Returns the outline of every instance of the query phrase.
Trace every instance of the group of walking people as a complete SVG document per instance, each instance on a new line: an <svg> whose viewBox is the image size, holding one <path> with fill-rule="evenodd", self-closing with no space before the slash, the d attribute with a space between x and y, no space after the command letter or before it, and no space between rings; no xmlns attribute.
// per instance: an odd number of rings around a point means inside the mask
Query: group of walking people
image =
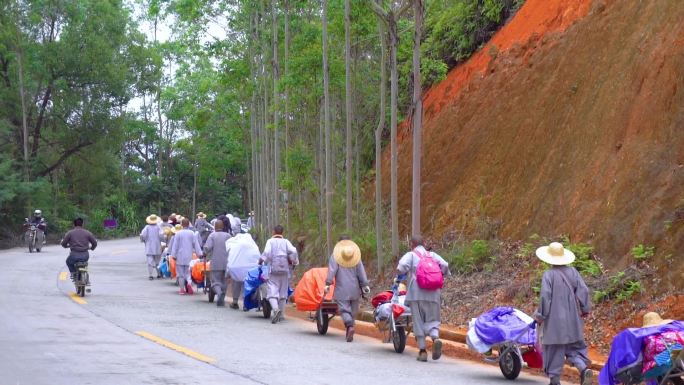
<svg viewBox="0 0 684 385"><path fill-rule="evenodd" d="M194 261L202 259L211 263L205 274L209 274L210 289L217 298L216 304L220 307L225 306L225 298L230 280L233 301L229 306L234 309L239 309L239 300L243 287L246 269L250 264L243 261L251 261L254 266L263 264L269 266L269 273L267 297L272 309L272 322L276 323L284 318L284 311L294 267L299 263L297 251L290 241L283 237L283 226L275 226L272 237L266 243L262 254L258 247L237 215L221 214L208 223L205 213L199 212L194 223L187 219L174 214L168 217L151 215L146 218L147 225L143 229L140 235L141 241L145 243L145 249L149 279L162 278L160 267L163 252L175 261L175 268L180 295L193 294L191 267ZM253 211L247 220L248 226L253 223Z"/></svg>
<svg viewBox="0 0 684 385"><path fill-rule="evenodd" d="M569 265L574 261L574 254L559 243L554 243L536 250L537 257L550 266L542 278L539 306L533 317L540 326L543 349L544 370L553 385L559 384L563 366L566 360L579 370L582 385L590 385L593 374L588 366L590 362L583 334L583 319L591 310L589 290L578 271ZM193 258L207 256L211 262L211 288L218 297L217 306L225 306L230 253L245 253L244 247L231 248L231 238L246 237L254 244L248 248L253 255L259 251L250 234L242 232L225 214L208 223L203 213L199 213L194 224L186 218L149 216L140 237L145 244L149 276L153 280L153 272L160 276L157 270L165 242L169 257L175 259L180 295L193 294L190 276L190 265ZM417 360L423 362L428 360L428 338L431 342L431 358L436 361L441 357L443 344L439 335L441 321L442 289L444 278L450 276L449 265L441 256L426 248L423 237L416 235L411 238L409 251L398 260L394 284L406 284L405 304L411 309L413 332L419 350ZM362 296L370 293L369 281L361 257L359 247L347 237L342 237L329 258L325 292L334 284L334 298L346 329L346 341L351 342L354 336L354 327ZM294 269L299 263L297 250L283 235L283 226L274 226L272 237L266 241L263 252L259 253L257 263L269 266L267 298L272 308L271 323L277 323L283 319ZM232 287L233 301L231 307L237 309L243 282L234 279Z"/></svg>

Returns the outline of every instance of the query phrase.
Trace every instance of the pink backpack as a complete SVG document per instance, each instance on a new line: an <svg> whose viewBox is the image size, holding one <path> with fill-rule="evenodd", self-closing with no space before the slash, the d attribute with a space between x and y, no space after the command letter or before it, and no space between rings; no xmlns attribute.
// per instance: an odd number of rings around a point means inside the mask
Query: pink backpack
<svg viewBox="0 0 684 385"><path fill-rule="evenodd" d="M419 257L419 262L416 268L416 280L419 287L424 290L434 291L442 288L444 283L444 278L439 263L433 258L429 254L425 255L421 255L417 250L412 251Z"/></svg>

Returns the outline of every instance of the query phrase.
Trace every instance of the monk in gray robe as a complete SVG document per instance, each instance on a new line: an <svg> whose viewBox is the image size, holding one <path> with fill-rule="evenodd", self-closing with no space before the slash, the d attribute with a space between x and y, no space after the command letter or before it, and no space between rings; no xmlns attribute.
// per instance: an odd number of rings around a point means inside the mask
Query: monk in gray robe
<svg viewBox="0 0 684 385"><path fill-rule="evenodd" d="M290 269L299 263L297 251L290 241L284 238L282 234L284 230L281 225L276 225L273 231L273 237L266 242L259 264L266 263L270 268L270 272L268 282L267 298L273 310L271 320L273 324L277 323L282 320L289 288Z"/></svg>
<svg viewBox="0 0 684 385"><path fill-rule="evenodd" d="M593 373L588 367L589 362L588 351L584 338L582 317L588 315L591 310L591 306L589 289L576 269L567 265L571 264L575 259L574 253L563 248L562 244L555 242L548 246L540 247L536 252L538 258L553 266L544 272L542 279L539 306L533 317L541 326L541 342L543 346L543 363L545 373L549 376L551 385L558 385L566 358L580 372L580 381L582 385L587 385L591 384Z"/></svg>
<svg viewBox="0 0 684 385"><path fill-rule="evenodd" d="M193 290L191 284L190 261L191 261L193 252L199 257L203 256L202 251L194 232L188 229L190 222L186 217L181 220L182 229L174 235L170 253L172 257L176 259L176 271L180 288L179 295L193 294Z"/></svg>
<svg viewBox="0 0 684 385"><path fill-rule="evenodd" d="M213 226L206 220L206 215L202 212L198 212L196 220L194 224L194 229L198 234L200 238L200 243L203 247L205 245L209 236L214 230Z"/></svg>
<svg viewBox="0 0 684 385"><path fill-rule="evenodd" d="M157 279L162 278L161 272L158 269L161 258L162 251L161 247L163 236L163 231L159 224L160 218L156 215L152 214L146 218L147 225L144 227L140 235L140 239L145 245L145 251L147 259L148 279L153 280L153 273L156 273Z"/></svg>
<svg viewBox="0 0 684 385"><path fill-rule="evenodd" d="M432 352L432 359L436 360L441 357L442 343L439 337L439 327L441 323L441 289L433 290L425 290L418 286L416 279L416 270L421 258L432 258L438 263L444 276L450 275L447 262L437 254L426 250L422 236L417 235L412 237L410 244L412 250L408 252L400 259L397 269L400 275L408 274L409 283L405 302L411 309L413 328L419 350L417 361L427 362L426 336L430 336L433 341ZM399 280L394 280L397 285Z"/></svg>
<svg viewBox="0 0 684 385"><path fill-rule="evenodd" d="M366 272L362 262L360 248L353 241L343 238L334 246L333 255L329 258L328 273L326 280L325 293L328 293L334 278L335 282L335 290L333 296L338 305L339 312L346 328L346 342L352 342L354 334L355 318L359 310L359 301L363 293L366 294L370 293Z"/></svg>
<svg viewBox="0 0 684 385"><path fill-rule="evenodd" d="M211 265L210 277L211 283L211 288L218 297L216 304L219 308L225 306L225 298L227 286L226 277L226 270L228 254L226 247L226 241L231 238L230 234L224 231L223 222L217 220L215 227L215 231L208 236L204 247L205 255L210 255Z"/></svg>

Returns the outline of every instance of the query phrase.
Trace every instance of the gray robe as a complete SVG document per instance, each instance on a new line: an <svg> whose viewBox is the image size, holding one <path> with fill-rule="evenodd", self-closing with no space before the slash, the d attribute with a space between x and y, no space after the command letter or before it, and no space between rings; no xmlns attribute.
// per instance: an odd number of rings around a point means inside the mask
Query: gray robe
<svg viewBox="0 0 684 385"><path fill-rule="evenodd" d="M210 234L204 247L205 252L207 255L211 255L211 269L218 271L225 271L227 266L228 254L226 247L226 241L231 238L231 234L224 232L215 232Z"/></svg>
<svg viewBox="0 0 684 385"><path fill-rule="evenodd" d="M328 273L326 281L326 285L331 285L334 277L335 281L334 299L346 301L355 300L359 300L362 294L361 288L368 285L368 281L364 266L361 260L354 268L347 268L339 266L334 257L330 255L328 269Z"/></svg>
<svg viewBox="0 0 684 385"><path fill-rule="evenodd" d="M162 229L159 225L155 224L153 225L147 224L141 232L140 237L141 241L145 243L145 251L146 255L150 256L154 256L161 255L161 243L163 238Z"/></svg>
<svg viewBox="0 0 684 385"><path fill-rule="evenodd" d="M441 289L435 290L424 290L419 287L416 281L415 275L416 269L420 259L413 251L409 251L399 261L397 269L401 274L409 273L409 282L405 301L409 302L414 301L424 301L440 303L441 299ZM448 264L441 256L433 252L429 252L429 255L440 265L442 272L446 277L450 275ZM416 249L423 255L428 253L423 246L418 246Z"/></svg>
<svg viewBox="0 0 684 385"><path fill-rule="evenodd" d="M410 273L409 283L405 300L406 304L411 308L411 313L413 324L413 330L419 349L424 350L426 347L426 336L431 336L433 340L439 338L439 329L441 322L441 289L435 290L424 290L419 287L416 280L415 274L420 258L412 251L408 251L400 260L398 264L397 269L401 274ZM442 257L435 253L431 252L427 252L423 246L419 246L414 249L424 255L428 255L436 261L440 266L443 275L447 276L450 275L448 264Z"/></svg>
<svg viewBox="0 0 684 385"><path fill-rule="evenodd" d="M588 288L580 275L575 268L567 266L554 266L543 273L539 306L534 316L543 320L541 327L542 331L542 345L549 345L570 344L584 340L583 323L580 313L589 313L591 309L590 293ZM562 279L561 274L564 274L572 289ZM576 297L579 302L580 310L577 309Z"/></svg>
<svg viewBox="0 0 684 385"><path fill-rule="evenodd" d="M189 266L192 256L193 250L199 258L203 255L202 250L193 231L187 229L183 229L174 235L170 255L175 257L178 265Z"/></svg>

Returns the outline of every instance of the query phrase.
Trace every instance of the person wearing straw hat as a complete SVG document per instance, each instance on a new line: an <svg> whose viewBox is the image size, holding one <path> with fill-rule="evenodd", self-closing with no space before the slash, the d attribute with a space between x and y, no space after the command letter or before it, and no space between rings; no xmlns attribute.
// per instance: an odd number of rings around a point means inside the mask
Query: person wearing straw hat
<svg viewBox="0 0 684 385"><path fill-rule="evenodd" d="M430 336L433 341L432 352L432 359L437 360L441 357L442 349L442 343L439 337L439 327L441 323L441 289L425 289L420 287L417 281L417 271L422 259L426 259L427 263L436 263L441 271L442 277L450 275L448 264L442 257L433 252L426 250L422 236L414 235L410 242L411 251L407 252L400 260L397 267L399 277L395 279L395 284L400 283L398 278L410 273L410 277L405 302L411 310L413 326L413 330L419 350L417 361L427 362L426 337Z"/></svg>
<svg viewBox="0 0 684 385"><path fill-rule="evenodd" d="M156 271L156 278L163 278L158 268L161 258L162 251L161 247L163 236L164 238L163 231L159 224L161 220L157 215L151 214L146 219L146 225L140 234L140 239L145 245L145 251L147 259L148 279L153 280L154 279L153 275Z"/></svg>
<svg viewBox="0 0 684 385"><path fill-rule="evenodd" d="M226 270L228 258L228 254L226 246L226 241L231 238L230 234L224 231L223 222L217 220L215 227L215 231L209 235L204 246L205 255L210 256L211 264L210 279L211 277L211 288L218 297L216 304L219 307L225 307L225 298L227 286L226 277Z"/></svg>
<svg viewBox="0 0 684 385"><path fill-rule="evenodd" d="M200 242L201 246L204 246L209 236L214 229L210 223L206 219L206 214L202 212L198 212L196 216L197 218L194 225L195 231L199 234L200 238Z"/></svg>
<svg viewBox="0 0 684 385"><path fill-rule="evenodd" d="M297 250L290 241L283 237L284 228L280 225L276 225L273 230L273 237L266 242L262 256L259 261L260 266L263 262L270 266L270 272L268 282L267 298L273 310L272 313L271 322L275 324L282 320L286 302L288 295L289 285L290 269L299 263Z"/></svg>
<svg viewBox="0 0 684 385"><path fill-rule="evenodd" d="M328 273L325 284L325 294L329 291L334 279L335 285L334 298L338 305L339 312L346 328L346 342L352 342L354 334L355 318L359 310L359 301L363 293L366 294L370 293L370 289L368 285L368 280L364 266L361 260L361 254L360 249L357 244L343 236L340 241L335 245L332 256L329 258Z"/></svg>
<svg viewBox="0 0 684 385"><path fill-rule="evenodd" d="M541 325L541 342L543 346L543 360L544 371L550 379L550 385L558 385L566 359L577 368L580 374L580 384L585 385L591 384L593 373L588 367L590 361L588 357L588 350L584 338L584 324L582 318L587 316L591 310L590 291L579 273L574 267L569 266L575 259L575 255L569 250L565 249L561 243L554 242L549 245L541 247L536 250L536 257L552 266L544 272L542 279L539 306L534 315L535 320Z"/></svg>
<svg viewBox="0 0 684 385"><path fill-rule="evenodd" d="M199 257L203 256L202 250L196 237L193 231L188 228L190 224L188 218L183 218L181 222L182 230L179 231L175 229L176 233L173 239L170 253L176 260L176 266L178 280L180 289L179 292L180 295L193 294L191 283L190 266L189 267L193 252Z"/></svg>

